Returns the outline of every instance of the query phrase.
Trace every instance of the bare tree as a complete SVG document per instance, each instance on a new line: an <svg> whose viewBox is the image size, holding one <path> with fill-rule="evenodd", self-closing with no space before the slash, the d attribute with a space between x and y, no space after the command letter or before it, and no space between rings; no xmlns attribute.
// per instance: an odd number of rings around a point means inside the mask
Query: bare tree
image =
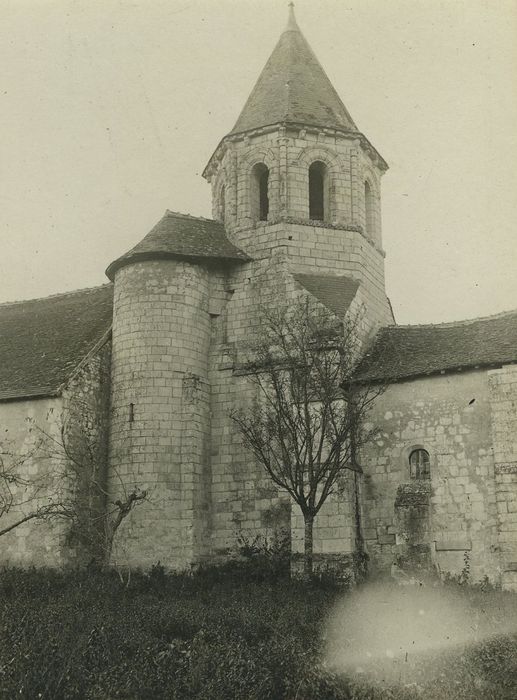
<svg viewBox="0 0 517 700"><path fill-rule="evenodd" d="M367 415L383 387L356 384L353 380L361 350L361 313L349 314L345 321L340 321L317 302L302 297L291 305L263 312L259 333L259 341L252 346L247 369L250 381L258 389L251 404L231 414L245 444L254 454L274 483L289 494L303 514L305 535L304 550L304 575L311 576L313 569L313 527L315 518L323 505L347 473L354 474L353 484L357 491L357 473L362 471L356 457L361 446L372 439L374 431L366 428ZM361 541L359 505L356 493L355 505L356 513L357 539Z"/></svg>
<svg viewBox="0 0 517 700"><path fill-rule="evenodd" d="M108 463L106 433L90 403L74 397L67 404L58 436L46 430L32 421L29 431L35 436L31 450L21 454L6 446L0 447L0 520L10 514L7 525L0 529L0 537L31 520L64 522L68 528L67 541L80 550L83 555L106 567L109 563L116 533L123 521L135 507L147 499L147 492L136 487L128 489L124 480L119 477L118 497L111 496L107 488ZM31 474L31 465L39 465L38 474Z"/></svg>
<svg viewBox="0 0 517 700"><path fill-rule="evenodd" d="M42 440L36 443L31 450L22 454L17 454L7 445L0 446L0 536L5 535L27 522L34 519L43 520L54 516L58 509L58 505L51 495L50 490L51 479L49 474L34 476L27 473L26 466L36 459ZM4 524L8 519L8 524Z"/></svg>
<svg viewBox="0 0 517 700"><path fill-rule="evenodd" d="M57 438L40 429L44 444L49 456L64 465L64 474L67 486L67 496L61 500L61 508L49 516L67 521L69 528L69 541L81 547L84 554L103 566L107 566L110 562L115 536L122 523L135 507L147 500L147 491L134 486L128 488L128 483L117 472L110 475L118 482L116 498L108 489L108 457L106 425L102 422L102 415L98 413L88 400L72 397L66 406L66 415Z"/></svg>

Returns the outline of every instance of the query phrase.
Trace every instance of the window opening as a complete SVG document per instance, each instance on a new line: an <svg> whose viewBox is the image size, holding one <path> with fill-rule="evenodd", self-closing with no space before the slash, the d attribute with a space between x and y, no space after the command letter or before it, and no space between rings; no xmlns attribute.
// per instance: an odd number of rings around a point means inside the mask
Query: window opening
<svg viewBox="0 0 517 700"><path fill-rule="evenodd" d="M220 218L223 224L225 223L225 186L223 186L220 191Z"/></svg>
<svg viewBox="0 0 517 700"><path fill-rule="evenodd" d="M424 449L419 448L412 451L409 456L410 472L411 479L431 479L430 470L430 462L429 453Z"/></svg>
<svg viewBox="0 0 517 700"><path fill-rule="evenodd" d="M314 161L309 168L309 219L320 221L325 221L328 205L326 192L327 170L326 165L320 161Z"/></svg>
<svg viewBox="0 0 517 700"><path fill-rule="evenodd" d="M365 233L371 237L373 237L374 231L374 212L373 193L370 185L368 181L365 181L364 186L365 208Z"/></svg>
<svg viewBox="0 0 517 700"><path fill-rule="evenodd" d="M259 163L254 166L252 173L252 215L254 219L262 221L267 221L269 212L269 195L268 191L269 181L269 170L264 163Z"/></svg>

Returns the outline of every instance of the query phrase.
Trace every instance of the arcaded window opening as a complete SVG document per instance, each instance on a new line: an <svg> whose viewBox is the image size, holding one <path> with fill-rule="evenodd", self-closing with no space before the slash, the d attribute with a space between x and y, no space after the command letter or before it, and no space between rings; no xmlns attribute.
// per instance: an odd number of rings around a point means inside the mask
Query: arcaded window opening
<svg viewBox="0 0 517 700"><path fill-rule="evenodd" d="M314 161L309 168L309 220L322 221L328 220L328 170L326 165L320 161Z"/></svg>
<svg viewBox="0 0 517 700"><path fill-rule="evenodd" d="M429 454L425 449L419 448L411 451L409 456L410 478L418 480L429 479L431 478L430 467L430 459Z"/></svg>
<svg viewBox="0 0 517 700"><path fill-rule="evenodd" d="M251 181L251 197L252 217L256 220L263 221L267 221L269 212L269 170L264 163L258 163L253 167Z"/></svg>
<svg viewBox="0 0 517 700"><path fill-rule="evenodd" d="M365 209L365 233L373 238L374 234L374 198L372 189L369 182L365 180L364 187Z"/></svg>

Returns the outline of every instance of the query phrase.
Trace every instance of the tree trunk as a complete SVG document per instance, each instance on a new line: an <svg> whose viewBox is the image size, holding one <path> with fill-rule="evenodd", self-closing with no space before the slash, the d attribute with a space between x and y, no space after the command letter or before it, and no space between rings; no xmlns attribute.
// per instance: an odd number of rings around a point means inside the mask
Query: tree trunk
<svg viewBox="0 0 517 700"><path fill-rule="evenodd" d="M358 473L354 471L354 505L355 527L355 545L356 551L362 553L364 549L364 540L362 531L361 514L359 483Z"/></svg>
<svg viewBox="0 0 517 700"><path fill-rule="evenodd" d="M101 555L102 567L108 569L110 565L115 533L111 519L109 516L105 516L104 529L104 535L103 550Z"/></svg>
<svg viewBox="0 0 517 700"><path fill-rule="evenodd" d="M304 539L304 578L310 578L313 573L313 529L314 515L304 515L305 536Z"/></svg>
<svg viewBox="0 0 517 700"><path fill-rule="evenodd" d="M368 556L365 550L363 533L362 529L359 476L356 471L354 474L355 530L354 572L356 583L366 580L368 572Z"/></svg>

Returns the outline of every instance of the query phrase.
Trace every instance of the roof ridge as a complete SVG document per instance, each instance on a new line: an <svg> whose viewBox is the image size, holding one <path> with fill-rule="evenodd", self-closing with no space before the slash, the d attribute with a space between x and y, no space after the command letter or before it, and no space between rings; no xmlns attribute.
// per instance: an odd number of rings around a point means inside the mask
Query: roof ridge
<svg viewBox="0 0 517 700"><path fill-rule="evenodd" d="M290 113L292 96L291 84L293 76L293 63L291 59L288 64L287 77L285 88L285 92L283 96L285 100L285 108L283 116L284 121L287 121ZM294 14L294 3L289 3L289 16L288 23L281 36L288 32L294 31L298 33L303 41L303 35L296 21ZM290 49L290 54L294 53L292 43L289 45Z"/></svg>
<svg viewBox="0 0 517 700"><path fill-rule="evenodd" d="M512 315L517 313L517 308L507 310L493 314L454 321L438 323L418 324L397 324L383 327L382 330L397 328L405 329L420 328L436 328L441 327L445 328L450 327L455 327L469 325L481 321L490 320Z"/></svg>
<svg viewBox="0 0 517 700"><path fill-rule="evenodd" d="M214 219L201 216L191 215L193 214L187 214L180 212L173 211L169 209L166 209L165 216L176 217L190 219L206 221L212 223L216 223L222 225L222 223Z"/></svg>
<svg viewBox="0 0 517 700"><path fill-rule="evenodd" d="M103 284L92 287L88 287L62 292L58 292L50 295L25 299L0 302L0 307L4 307L18 305L38 301L46 300L60 297L64 297L91 292L107 287L113 286L112 282L108 282Z"/></svg>

